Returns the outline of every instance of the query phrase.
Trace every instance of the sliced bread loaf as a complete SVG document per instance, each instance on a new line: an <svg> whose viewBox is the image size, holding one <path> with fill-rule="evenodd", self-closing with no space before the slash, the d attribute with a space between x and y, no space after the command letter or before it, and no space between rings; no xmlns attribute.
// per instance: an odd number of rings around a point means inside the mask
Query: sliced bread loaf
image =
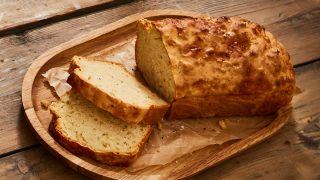
<svg viewBox="0 0 320 180"><path fill-rule="evenodd" d="M127 165L138 157L152 130L151 125L135 124L130 124L116 118L109 113L101 109L96 107L79 93L72 92L63 96L59 101L51 103L49 107L50 110L53 115L53 119L50 125L49 130L60 144L73 153L87 156L103 163L111 165Z"/></svg>
<svg viewBox="0 0 320 180"><path fill-rule="evenodd" d="M75 56L72 60L69 71L71 75L69 81L69 83L83 95L87 99L97 106L109 112L114 116L130 123L138 123L153 124L161 120L169 107L168 103L163 100L156 94L151 91L133 75L127 71L123 65L112 62L90 60L83 57Z"/></svg>
<svg viewBox="0 0 320 180"><path fill-rule="evenodd" d="M145 19L138 21L138 35L136 43L136 61L138 69L141 73L150 87L155 90L168 101L172 103L168 118L183 118L240 115L261 115L273 113L290 102L295 90L295 80L293 67L288 53L282 44L269 32L265 30L263 26L239 17L222 17L218 18L168 18L152 21Z"/></svg>

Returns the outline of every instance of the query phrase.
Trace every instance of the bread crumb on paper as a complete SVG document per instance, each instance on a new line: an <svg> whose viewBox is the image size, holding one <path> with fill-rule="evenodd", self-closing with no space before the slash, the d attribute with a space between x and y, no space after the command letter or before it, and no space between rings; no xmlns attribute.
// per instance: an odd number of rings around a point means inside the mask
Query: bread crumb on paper
<svg viewBox="0 0 320 180"><path fill-rule="evenodd" d="M224 120L219 120L219 122L218 122L221 129L226 129L227 128L226 124Z"/></svg>
<svg viewBox="0 0 320 180"><path fill-rule="evenodd" d="M310 123L312 121L312 117L310 116L306 116L308 117L300 118L299 121L305 123Z"/></svg>

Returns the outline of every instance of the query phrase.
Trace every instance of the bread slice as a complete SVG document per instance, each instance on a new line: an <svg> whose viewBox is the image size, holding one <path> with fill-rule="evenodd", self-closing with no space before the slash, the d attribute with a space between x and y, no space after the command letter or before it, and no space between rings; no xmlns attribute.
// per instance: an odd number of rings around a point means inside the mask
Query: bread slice
<svg viewBox="0 0 320 180"><path fill-rule="evenodd" d="M185 118L195 118L215 116L247 115L263 115L275 112L281 107L291 102L295 88L295 80L293 67L288 53L281 43L269 32L262 26L239 17L221 17L219 18L168 18L152 21L145 19L138 21L137 29L138 29L135 54L137 67L150 87L172 104L168 115L168 119Z"/></svg>
<svg viewBox="0 0 320 180"><path fill-rule="evenodd" d="M109 113L101 109L96 107L79 93L72 92L63 96L59 101L51 103L49 107L50 110L53 115L53 119L50 125L49 129L53 136L60 144L73 153L87 156L103 163L111 165L127 165L138 157L152 130L151 125L135 124L130 124L116 118Z"/></svg>
<svg viewBox="0 0 320 180"><path fill-rule="evenodd" d="M151 91L133 75L127 71L123 65L112 62L90 60L83 57L76 56L71 60L70 71L71 76L68 82L75 88L87 99L97 106L109 112L114 116L130 123L138 123L153 124L162 119L169 107L168 103L163 100L156 94Z"/></svg>

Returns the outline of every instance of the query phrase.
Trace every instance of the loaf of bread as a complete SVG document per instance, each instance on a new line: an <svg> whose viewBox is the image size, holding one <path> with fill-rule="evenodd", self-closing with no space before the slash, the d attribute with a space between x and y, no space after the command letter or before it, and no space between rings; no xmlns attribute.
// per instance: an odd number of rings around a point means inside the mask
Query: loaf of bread
<svg viewBox="0 0 320 180"><path fill-rule="evenodd" d="M239 115L249 116L254 115L264 115L273 113L281 107L291 102L295 88L295 80L293 67L288 53L281 43L269 32L263 26L238 17L221 17L219 18L169 18L152 21L144 19L140 20L137 25L136 58L137 67L150 87L156 91L172 105L168 115L169 119L182 118Z"/></svg>
<svg viewBox="0 0 320 180"><path fill-rule="evenodd" d="M135 124L130 124L113 117L111 114L95 106L80 94L72 91L62 97L59 101L51 103L49 107L50 110L53 115L53 119L50 125L49 130L54 137L60 144L73 153L80 155L84 155L106 164L113 165L127 165L138 157L152 130L151 125Z"/></svg>
<svg viewBox="0 0 320 180"><path fill-rule="evenodd" d="M162 119L169 107L168 103L163 100L155 93L150 90L134 76L126 70L123 65L112 62L90 60L83 57L75 56L72 60L69 71L70 75L68 82L87 99L97 106L109 112L116 117L130 123L138 123L153 124Z"/></svg>

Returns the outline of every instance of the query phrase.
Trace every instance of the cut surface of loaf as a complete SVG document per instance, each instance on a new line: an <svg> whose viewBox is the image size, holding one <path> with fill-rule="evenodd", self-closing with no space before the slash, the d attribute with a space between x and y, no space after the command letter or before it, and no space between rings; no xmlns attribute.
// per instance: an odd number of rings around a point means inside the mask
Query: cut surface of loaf
<svg viewBox="0 0 320 180"><path fill-rule="evenodd" d="M295 88L295 80L293 67L288 53L280 42L260 25L239 17L221 17L219 18L169 18L153 21L145 19L140 20L137 25L136 58L137 67L150 87L159 93L164 98L172 104L168 118L184 118L237 115L260 115L272 113L291 101Z"/></svg>
<svg viewBox="0 0 320 180"><path fill-rule="evenodd" d="M71 75L69 79L70 84L75 88L86 98L99 107L109 112L116 117L131 123L138 123L153 124L162 119L169 107L168 103L163 100L156 94L150 90L133 75L126 70L124 66L113 62L90 60L83 57L75 56L72 60L69 71Z"/></svg>
<svg viewBox="0 0 320 180"><path fill-rule="evenodd" d="M59 101L51 103L49 107L53 117L49 130L60 144L73 153L87 156L101 162L111 165L127 165L138 157L152 130L151 125L135 124L130 124L116 118L109 113L96 107L90 102L84 98L80 93L72 92L63 96Z"/></svg>

